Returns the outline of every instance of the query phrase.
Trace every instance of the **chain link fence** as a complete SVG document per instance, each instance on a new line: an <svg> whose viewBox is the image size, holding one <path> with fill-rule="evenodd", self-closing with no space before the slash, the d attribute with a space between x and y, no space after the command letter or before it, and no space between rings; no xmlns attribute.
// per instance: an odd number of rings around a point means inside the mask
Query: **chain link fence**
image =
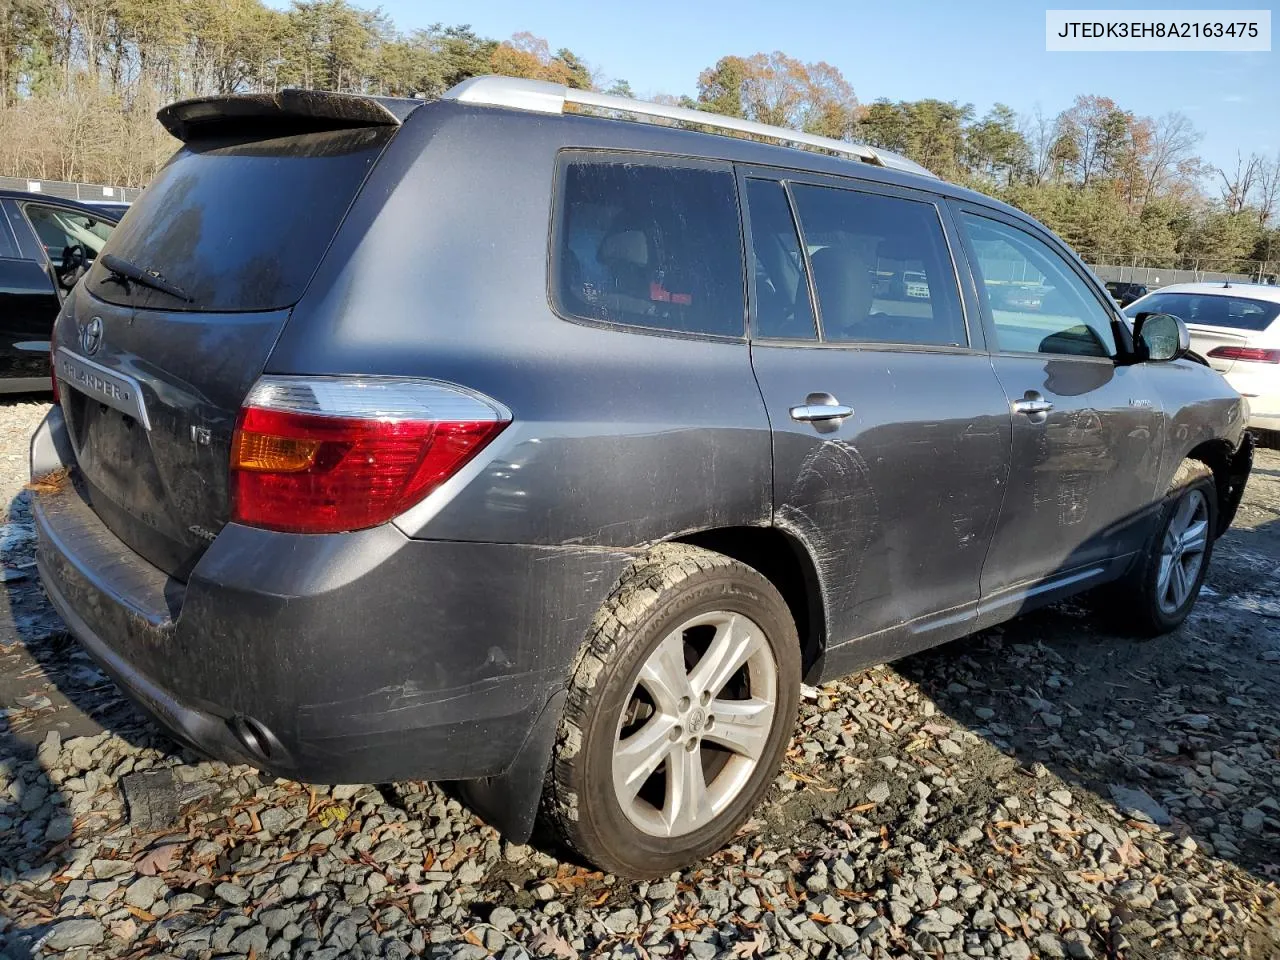
<svg viewBox="0 0 1280 960"><path fill-rule="evenodd" d="M1247 260L1207 258L1183 258L1171 264L1167 259L1153 264L1158 258L1147 258L1142 256L1102 255L1088 265L1101 280L1141 283L1153 288L1176 283L1226 281L1249 283L1277 284L1280 280L1280 260Z"/></svg>
<svg viewBox="0 0 1280 960"><path fill-rule="evenodd" d="M0 177L0 189L24 191L56 198L74 200L90 203L132 203L141 193L143 188L87 184L30 178Z"/></svg>

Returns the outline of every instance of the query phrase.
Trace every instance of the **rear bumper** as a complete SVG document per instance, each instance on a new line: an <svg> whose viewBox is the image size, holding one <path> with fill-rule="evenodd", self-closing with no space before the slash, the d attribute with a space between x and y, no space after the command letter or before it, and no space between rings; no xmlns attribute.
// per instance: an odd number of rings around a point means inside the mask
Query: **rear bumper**
<svg viewBox="0 0 1280 960"><path fill-rule="evenodd" d="M125 691L182 741L215 758L250 763L275 775L313 782L375 782L406 779L471 779L502 775L518 762L537 725L555 722L545 708L564 687L567 672L589 623L630 558L624 551L411 540L390 525L353 533L321 536L288 535L228 524L197 564L186 584L173 580L125 546L102 522L73 483L38 496L33 507L39 539L37 562L47 592L73 634ZM33 473L46 473L60 446L61 414L55 408L32 441Z"/></svg>

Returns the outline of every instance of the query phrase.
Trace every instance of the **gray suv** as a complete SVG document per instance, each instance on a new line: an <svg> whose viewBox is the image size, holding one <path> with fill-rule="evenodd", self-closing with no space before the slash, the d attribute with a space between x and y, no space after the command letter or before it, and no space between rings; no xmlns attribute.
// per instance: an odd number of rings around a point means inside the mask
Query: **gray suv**
<svg viewBox="0 0 1280 960"><path fill-rule="evenodd" d="M1234 514L1252 460L1245 403L1215 372L1186 358L1186 329L1167 314L1125 325L1108 293L1060 240L1020 212L932 177L905 159L869 147L541 83L490 77L467 81L434 103L299 92L178 102L159 116L183 146L133 206L62 310L52 343L58 401L31 442L41 574L49 596L81 643L172 735L206 754L305 781L457 780L472 807L518 841L540 820L585 859L622 876L660 875L722 846L768 789L789 739L801 687L939 644L1072 594L1105 586L1135 630L1168 632L1189 613L1217 538Z"/></svg>

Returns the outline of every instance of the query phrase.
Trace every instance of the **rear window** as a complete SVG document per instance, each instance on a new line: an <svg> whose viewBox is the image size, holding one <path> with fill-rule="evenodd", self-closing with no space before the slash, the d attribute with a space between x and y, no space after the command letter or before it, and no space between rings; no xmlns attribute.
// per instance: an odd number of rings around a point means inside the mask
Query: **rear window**
<svg viewBox="0 0 1280 960"><path fill-rule="evenodd" d="M93 294L112 303L165 309L215 311L255 311L289 307L298 301L370 168L396 128L372 127L246 141L242 138L195 142L182 147L137 200L102 251L159 275L189 296L190 303L134 282L121 283L98 260L87 279Z"/></svg>
<svg viewBox="0 0 1280 960"><path fill-rule="evenodd" d="M1221 294L1156 293L1124 309L1126 316L1135 317L1138 312L1155 312L1172 314L1187 323L1256 331L1265 330L1280 313L1280 302L1258 300Z"/></svg>
<svg viewBox="0 0 1280 960"><path fill-rule="evenodd" d="M726 169L652 160L610 158L572 159L565 163L552 288L555 305L562 315L593 321L674 332L741 337L744 333L745 307L740 227L733 175Z"/></svg>

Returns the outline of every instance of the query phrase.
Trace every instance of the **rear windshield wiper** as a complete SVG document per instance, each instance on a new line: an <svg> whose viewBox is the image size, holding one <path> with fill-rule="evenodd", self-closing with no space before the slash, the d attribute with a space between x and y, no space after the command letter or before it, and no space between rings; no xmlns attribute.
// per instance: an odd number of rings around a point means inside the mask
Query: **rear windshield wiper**
<svg viewBox="0 0 1280 960"><path fill-rule="evenodd" d="M164 293L188 303L193 302L183 289L167 280L157 271L147 269L112 254L108 254L99 258L99 262L110 273L112 278L125 282L131 281Z"/></svg>

